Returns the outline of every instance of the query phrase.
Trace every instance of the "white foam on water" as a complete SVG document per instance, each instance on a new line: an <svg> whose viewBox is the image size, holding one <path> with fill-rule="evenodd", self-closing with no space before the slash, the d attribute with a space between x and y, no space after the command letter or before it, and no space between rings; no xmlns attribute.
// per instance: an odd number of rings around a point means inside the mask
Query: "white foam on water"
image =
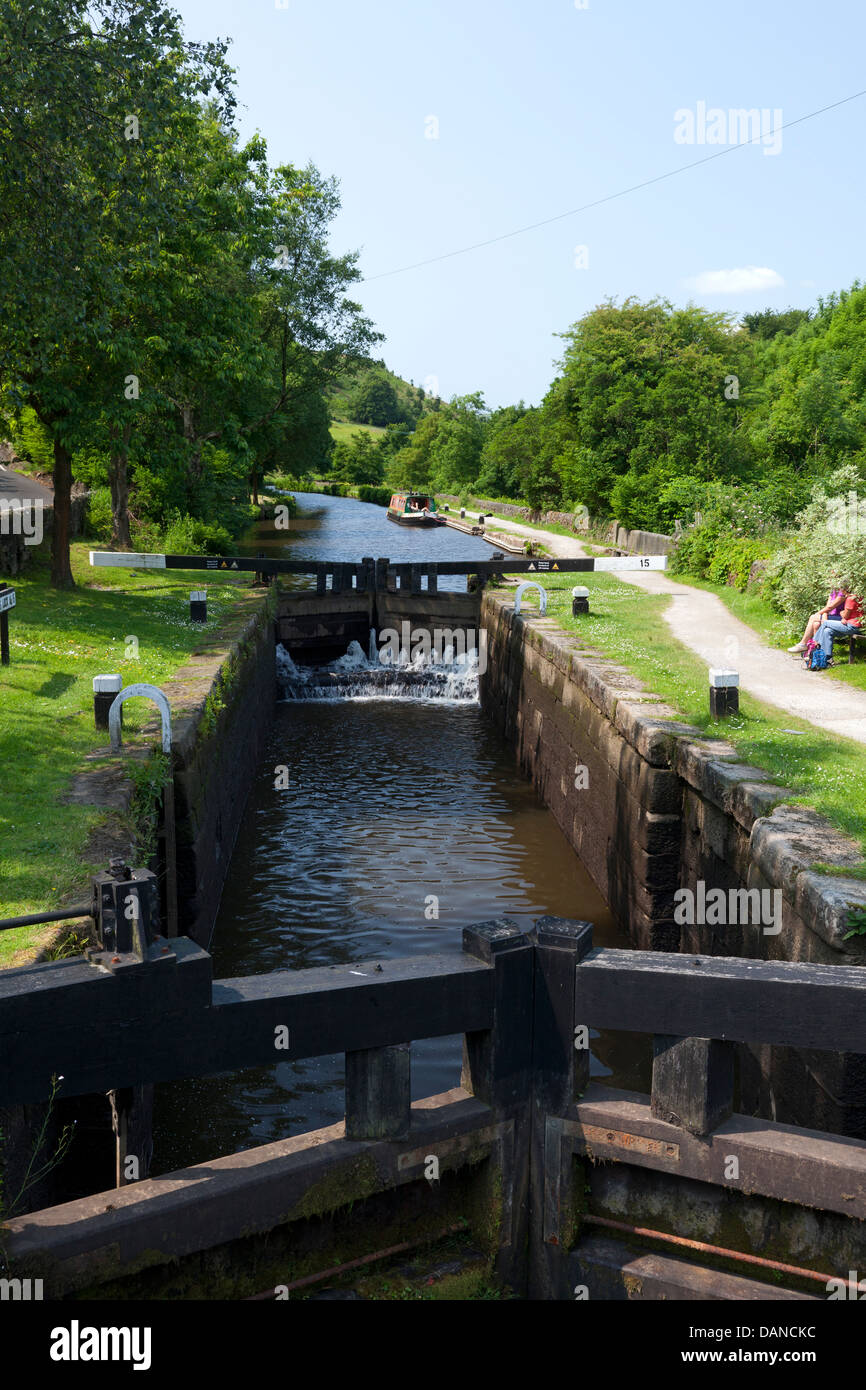
<svg viewBox="0 0 866 1390"><path fill-rule="evenodd" d="M277 674L283 700L292 701L338 702L375 700L430 701L441 703L479 702L478 653L473 651L456 654L450 645L437 661L435 652L421 652L413 659L406 650L401 651L397 661L389 660L385 649L380 657L370 661L357 641L352 641L344 655L324 667L298 667L282 645L277 647Z"/></svg>

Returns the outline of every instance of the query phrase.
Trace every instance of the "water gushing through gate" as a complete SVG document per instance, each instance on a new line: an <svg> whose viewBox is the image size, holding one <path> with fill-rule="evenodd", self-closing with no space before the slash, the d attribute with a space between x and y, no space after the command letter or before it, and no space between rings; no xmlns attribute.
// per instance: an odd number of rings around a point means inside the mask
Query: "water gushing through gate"
<svg viewBox="0 0 866 1390"><path fill-rule="evenodd" d="M373 658L365 655L359 643L354 640L345 655L325 666L317 667L298 666L283 646L277 647L277 673L282 699L294 701L356 701L374 699L424 700L443 702L478 702L479 651L470 650L462 653L449 646L443 652L441 661L423 652L414 655L404 648L397 661L390 659L387 646Z"/></svg>

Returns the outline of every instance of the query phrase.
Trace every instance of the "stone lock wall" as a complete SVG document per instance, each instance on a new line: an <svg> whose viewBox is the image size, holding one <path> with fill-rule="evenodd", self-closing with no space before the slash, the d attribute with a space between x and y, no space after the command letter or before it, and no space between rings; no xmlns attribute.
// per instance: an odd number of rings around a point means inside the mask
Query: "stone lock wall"
<svg viewBox="0 0 866 1390"><path fill-rule="evenodd" d="M624 527L617 522L612 522L610 530L610 544L619 552L653 555L671 555L676 547L676 539L661 533L653 533Z"/></svg>
<svg viewBox="0 0 866 1390"><path fill-rule="evenodd" d="M560 631L552 620L514 615L512 603L486 593L481 617L488 634L488 666L480 684L484 711L514 745L517 756L636 948L831 964L866 964L866 938L845 939L849 909L866 905L866 884L844 872L860 860L860 849L812 811L789 804L790 791L774 785L768 774L739 762L735 748L678 721L676 714L622 667L583 647L577 635ZM866 1138L866 1060L850 1054L805 1053L788 1047L741 1052L740 1108L784 1122ZM781 931L767 932L761 923L720 926L677 923L675 892L684 887L696 892L699 880L710 888L776 890L781 893ZM816 872L815 864L830 866L831 872Z"/></svg>
<svg viewBox="0 0 866 1390"><path fill-rule="evenodd" d="M189 664L162 686L173 712L179 910L180 930L207 948L246 802L270 730L277 695L274 617L275 598L252 593L242 601L210 645L205 641Z"/></svg>

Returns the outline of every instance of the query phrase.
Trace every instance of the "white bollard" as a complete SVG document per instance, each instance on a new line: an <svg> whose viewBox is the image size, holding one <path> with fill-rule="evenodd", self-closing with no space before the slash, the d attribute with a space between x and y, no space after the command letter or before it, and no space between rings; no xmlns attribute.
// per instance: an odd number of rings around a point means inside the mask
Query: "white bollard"
<svg viewBox="0 0 866 1390"><path fill-rule="evenodd" d="M115 674L105 674L94 677L92 682L93 692L95 727L105 729L109 727L109 711L117 694L121 691L123 684L122 676Z"/></svg>
<svg viewBox="0 0 866 1390"><path fill-rule="evenodd" d="M576 586L572 588L572 610L573 616L589 613L589 589L584 586Z"/></svg>
<svg viewBox="0 0 866 1390"><path fill-rule="evenodd" d="M739 674L731 669L711 668L709 672L710 698L710 711L713 718L720 719L739 712Z"/></svg>

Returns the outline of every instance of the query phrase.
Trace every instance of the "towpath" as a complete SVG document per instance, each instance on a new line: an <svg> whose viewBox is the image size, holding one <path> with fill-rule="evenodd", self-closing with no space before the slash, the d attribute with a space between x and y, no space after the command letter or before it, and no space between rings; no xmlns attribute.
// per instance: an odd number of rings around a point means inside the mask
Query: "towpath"
<svg viewBox="0 0 866 1390"><path fill-rule="evenodd" d="M654 593L671 594L672 600L664 616L675 637L710 665L738 670L742 688L759 699L830 732L866 744L866 693L817 673L804 670L798 658L767 646L753 630L733 616L718 597L661 573L635 571L616 575L624 582ZM495 527L539 540L555 557L572 558L587 554L587 549L579 540L517 522L496 519Z"/></svg>
<svg viewBox="0 0 866 1390"><path fill-rule="evenodd" d="M41 500L45 506L53 505L53 494L35 479L16 471L5 463L0 462L0 499L9 502Z"/></svg>

